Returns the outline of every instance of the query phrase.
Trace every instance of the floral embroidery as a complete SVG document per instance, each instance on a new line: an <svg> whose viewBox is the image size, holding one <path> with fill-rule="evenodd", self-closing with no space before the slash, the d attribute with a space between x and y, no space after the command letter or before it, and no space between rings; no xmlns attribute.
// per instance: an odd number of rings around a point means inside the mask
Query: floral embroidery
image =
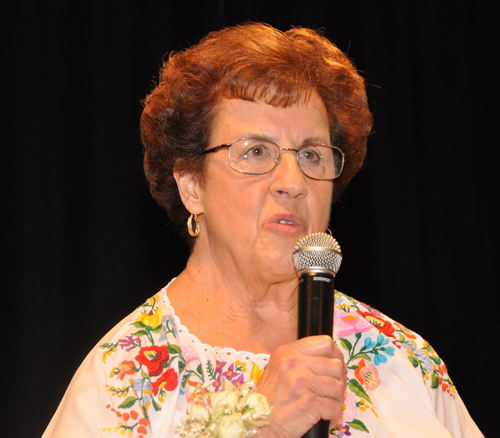
<svg viewBox="0 0 500 438"><path fill-rule="evenodd" d="M430 384L430 387L434 389L440 387L443 391L448 393L451 397L455 397L456 389L450 377L448 376L446 366L436 353L430 344L423 340L423 346L419 349L414 339L407 339L402 336L393 342L401 349L405 348L408 355L408 359L415 368L419 368L425 381Z"/></svg>
<svg viewBox="0 0 500 438"><path fill-rule="evenodd" d="M354 333L362 333L367 331L371 329L372 325L365 319L359 314L355 312L349 312L350 307L340 307L335 309L334 318L335 332L337 337L341 338L350 335Z"/></svg>
<svg viewBox="0 0 500 438"><path fill-rule="evenodd" d="M264 368L260 368L253 362L252 361L252 366L250 374L250 380L252 380L256 382L258 382L259 379L264 371Z"/></svg>
<svg viewBox="0 0 500 438"><path fill-rule="evenodd" d="M170 368L162 374L153 384L153 394L158 395L158 390L165 388L166 391L172 391L177 387L178 383L178 376L176 372L171 368Z"/></svg>
<svg viewBox="0 0 500 438"><path fill-rule="evenodd" d="M125 386L118 386L106 385L107 391L113 396L123 400L115 409L109 403L106 407L115 414L118 420L115 426L102 428L102 432L117 432L138 438L143 438L148 435L150 426L150 417L154 411L160 411L170 391L176 389L178 385L179 375L185 368L185 361L180 347L176 343L167 341L168 334L174 334L174 329L169 318L165 318L162 314L162 308L158 305L155 296L139 307L145 309L131 325L138 330L121 339L116 343L105 343L99 347L104 349L103 358L104 362L120 349L127 352L139 349L133 360L123 360L112 370L109 377L125 382ZM167 343L159 344L163 336ZM127 381L126 376L131 376Z"/></svg>
<svg viewBox="0 0 500 438"><path fill-rule="evenodd" d="M123 380L126 375L129 374L135 374L136 371L134 362L125 360L125 361L120 362L119 367L115 367L110 374L110 378L116 375L116 376L119 380Z"/></svg>
<svg viewBox="0 0 500 438"><path fill-rule="evenodd" d="M355 371L355 375L358 380L362 386L368 390L374 390L380 385L380 381L378 372L376 366L372 364L373 365L366 366L365 359L360 359L362 360L358 363L358 367Z"/></svg>
<svg viewBox="0 0 500 438"><path fill-rule="evenodd" d="M164 362L169 360L169 349L168 345L166 346L158 346L142 347L138 354L135 358L138 362L138 363L147 367L149 375L152 377L160 375L162 371Z"/></svg>
<svg viewBox="0 0 500 438"><path fill-rule="evenodd" d="M358 310L358 312L361 316L365 317L367 321L373 325L374 327L387 336L394 337L393 332L394 334L394 328L392 324L388 321L381 317L369 312L362 312Z"/></svg>
<svg viewBox="0 0 500 438"><path fill-rule="evenodd" d="M140 348L142 344L140 337L134 337L129 335L124 338L119 340L118 343L121 348L126 351L130 351L136 348Z"/></svg>
<svg viewBox="0 0 500 438"><path fill-rule="evenodd" d="M111 400L105 407L116 417L116 423L106 425L101 430L108 433L125 434L134 438L147 438L153 434L151 429L152 417L164 409L172 391L177 391L176 397L183 397L186 404L194 402L189 389L203 387L212 392L220 392L226 380L236 388L244 386L250 379L257 382L265 370L249 358L244 361L242 354L234 358L218 353L201 361L195 346L184 342L180 345L179 331L174 318L163 305L159 304L159 296L154 296L138 308L140 312L130 324L130 331L117 340L110 340L100 346L103 363L109 362L109 381L106 389ZM382 370L396 354L404 353L411 365L429 388L441 390L455 398L455 388L447 373L446 367L431 346L416 334L376 310L338 292L335 314L335 341L343 351L347 367L347 384L343 414L340 423L330 431L332 437L348 437L360 432L369 433L370 417L378 418L375 393L381 384Z"/></svg>
<svg viewBox="0 0 500 438"><path fill-rule="evenodd" d="M348 386L346 392L343 417L339 425L330 431L331 435L337 437L350 436L353 429L365 432L370 432L365 424L357 418L357 410L364 411L370 411L374 416L378 416L374 405L369 394L380 386L379 368L388 362L388 358L395 355L395 347L405 352L411 364L416 368L420 368L424 381L432 388L437 388L440 384L442 389L453 396L454 387L446 372L445 366L439 367L443 363L429 344L402 325L393 321L378 311L352 298L337 292L336 296L340 300L335 309L335 333L341 346L346 352L345 357L348 370ZM378 330L379 334L374 338L372 328Z"/></svg>

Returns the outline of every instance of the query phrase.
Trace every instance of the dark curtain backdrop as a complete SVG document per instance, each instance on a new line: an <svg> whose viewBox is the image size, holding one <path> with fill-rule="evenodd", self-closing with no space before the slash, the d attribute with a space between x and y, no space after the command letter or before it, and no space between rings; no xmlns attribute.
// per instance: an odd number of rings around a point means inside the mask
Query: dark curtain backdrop
<svg viewBox="0 0 500 438"><path fill-rule="evenodd" d="M325 27L327 36L351 56L366 79L375 125L366 164L333 212L331 228L342 247L345 258L337 279L337 288L368 303L423 335L444 359L466 405L486 436L495 436L497 408L497 311L499 285L497 148L498 104L498 43L493 39L498 15L486 8L486 1L460 0L449 2L298 0L198 1L150 0L134 1L17 1L2 5L3 69L9 74L3 82L2 157L4 280L3 380L2 437L40 437L77 368L89 350L116 323L183 269L188 255L186 244L173 233L166 214L152 201L142 170L142 154L138 128L142 100L151 88L165 53L188 46L210 31L249 20L265 21L285 31L292 25Z"/></svg>

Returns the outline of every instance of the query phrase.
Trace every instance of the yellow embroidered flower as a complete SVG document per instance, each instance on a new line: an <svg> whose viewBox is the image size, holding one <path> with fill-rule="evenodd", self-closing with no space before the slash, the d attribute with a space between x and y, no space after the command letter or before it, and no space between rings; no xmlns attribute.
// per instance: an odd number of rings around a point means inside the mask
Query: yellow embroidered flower
<svg viewBox="0 0 500 438"><path fill-rule="evenodd" d="M116 352L116 347L113 347L103 352L102 358L102 362L105 363L106 363L107 357L108 356L115 352Z"/></svg>
<svg viewBox="0 0 500 438"><path fill-rule="evenodd" d="M161 307L158 307L155 312L154 314L142 313L136 321L141 322L145 325L154 328L158 327L161 323L162 315Z"/></svg>
<svg viewBox="0 0 500 438"><path fill-rule="evenodd" d="M357 404L358 408L362 411L364 411L368 410L372 411L374 415L378 418L378 414L376 412L364 399L360 399L358 403Z"/></svg>
<svg viewBox="0 0 500 438"><path fill-rule="evenodd" d="M260 369L253 361L252 364L252 368L250 374L250 379L255 381L256 382L258 381L264 371L264 368Z"/></svg>
<svg viewBox="0 0 500 438"><path fill-rule="evenodd" d="M246 362L242 362L239 360L238 359L235 363L236 368L241 367L241 372L246 372Z"/></svg>

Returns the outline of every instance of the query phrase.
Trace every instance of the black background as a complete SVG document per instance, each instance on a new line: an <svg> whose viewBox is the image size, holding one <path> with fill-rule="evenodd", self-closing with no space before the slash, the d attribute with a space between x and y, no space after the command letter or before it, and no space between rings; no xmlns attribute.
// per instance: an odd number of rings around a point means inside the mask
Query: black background
<svg viewBox="0 0 500 438"><path fill-rule="evenodd" d="M374 306L424 336L444 359L466 405L485 435L493 436L498 376L496 310L499 288L497 141L498 114L497 41L493 38L497 15L481 1L430 2L390 1L228 1L18 1L2 6L3 71L9 73L3 82L2 155L4 282L2 380L3 420L2 437L36 437L42 434L80 362L105 332L182 270L188 256L187 246L173 233L166 214L151 199L142 169L142 153L138 130L141 104L157 75L163 56L172 50L185 48L210 31L250 20L267 22L284 31L295 25L325 28L327 37L349 54L366 79L375 122L366 164L333 212L331 230L343 248L344 261L336 281L338 289Z"/></svg>

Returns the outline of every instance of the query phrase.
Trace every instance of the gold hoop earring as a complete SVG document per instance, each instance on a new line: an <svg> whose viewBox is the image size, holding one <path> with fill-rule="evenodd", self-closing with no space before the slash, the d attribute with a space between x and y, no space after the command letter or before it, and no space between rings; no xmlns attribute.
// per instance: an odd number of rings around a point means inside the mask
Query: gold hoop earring
<svg viewBox="0 0 500 438"><path fill-rule="evenodd" d="M200 232L200 222L197 215L195 214L191 214L187 221L187 226L189 235L193 237L199 236ZM194 221L194 225L193 227L193 223Z"/></svg>

